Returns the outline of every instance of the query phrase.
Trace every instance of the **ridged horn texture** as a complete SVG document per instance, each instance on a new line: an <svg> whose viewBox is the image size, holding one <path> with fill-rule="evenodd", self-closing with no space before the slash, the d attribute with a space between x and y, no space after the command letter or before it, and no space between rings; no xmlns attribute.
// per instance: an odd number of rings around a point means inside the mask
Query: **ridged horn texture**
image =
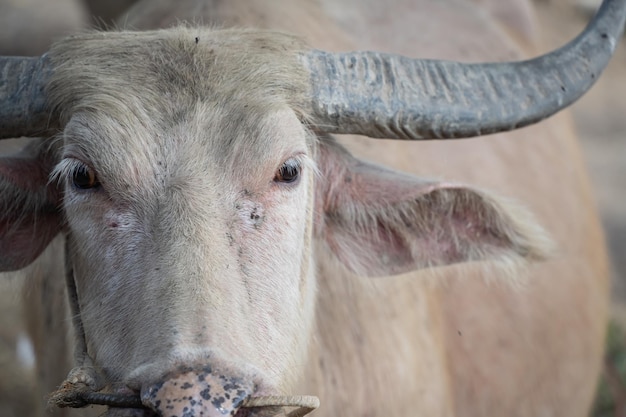
<svg viewBox="0 0 626 417"><path fill-rule="evenodd" d="M49 114L46 108L46 100L44 89L51 71L49 60L45 55L41 57L0 57L0 139L13 138L24 136L43 136L47 134L49 129L54 127L56 123L49 119Z"/></svg>
<svg viewBox="0 0 626 417"><path fill-rule="evenodd" d="M304 63L311 73L313 125L322 131L341 134L358 134L376 138L403 139L442 139L471 137L516 129L539 121L570 105L590 88L607 65L622 34L626 13L626 0L605 0L594 18L582 34L561 49L531 60L505 63L468 64L446 61L412 59L402 56L372 52L331 53L315 50L303 56Z"/></svg>

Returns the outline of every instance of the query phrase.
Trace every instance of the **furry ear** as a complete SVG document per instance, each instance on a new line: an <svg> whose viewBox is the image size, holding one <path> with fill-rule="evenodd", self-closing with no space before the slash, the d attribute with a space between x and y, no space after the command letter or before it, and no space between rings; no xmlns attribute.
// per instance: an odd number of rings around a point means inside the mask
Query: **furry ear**
<svg viewBox="0 0 626 417"><path fill-rule="evenodd" d="M392 275L432 266L439 266L471 261L491 260L511 262L527 261L544 259L551 246L550 239L526 211L501 201L481 191L449 183L426 181L358 160L334 141L329 140L320 144L318 165L322 176L316 188L316 236L325 240L331 250L346 267L356 274L368 276Z"/></svg>
<svg viewBox="0 0 626 417"><path fill-rule="evenodd" d="M61 216L58 208L60 201L60 194L55 184L50 184L48 177L53 165L52 157L46 152L47 146L41 141L35 141L14 156L0 158L0 271L10 271L20 269L34 261L61 229Z"/></svg>

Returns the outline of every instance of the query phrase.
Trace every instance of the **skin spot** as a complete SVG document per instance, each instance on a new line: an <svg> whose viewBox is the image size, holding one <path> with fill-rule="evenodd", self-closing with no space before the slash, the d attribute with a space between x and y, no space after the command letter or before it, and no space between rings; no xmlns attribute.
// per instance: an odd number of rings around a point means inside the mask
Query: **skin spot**
<svg viewBox="0 0 626 417"><path fill-rule="evenodd" d="M242 401L247 397L247 395L246 391L242 390L238 390L237 393L237 397L232 401L235 403L236 403L238 399L240 403Z"/></svg>
<svg viewBox="0 0 626 417"><path fill-rule="evenodd" d="M241 388L238 384L230 382L230 383L225 384L224 387L225 390L230 391L238 390Z"/></svg>
<svg viewBox="0 0 626 417"><path fill-rule="evenodd" d="M249 216L249 217L252 222L253 226L255 229L259 229L261 225L262 225L264 221L264 217L262 214L262 208L261 210L258 206L253 208Z"/></svg>
<svg viewBox="0 0 626 417"><path fill-rule="evenodd" d="M209 401L211 399L210 392L210 388L206 388L200 392L201 397L205 400Z"/></svg>
<svg viewBox="0 0 626 417"><path fill-rule="evenodd" d="M212 403L215 407L215 408L219 409L223 408L222 406L226 401L227 400L223 397L218 397L214 399L213 398Z"/></svg>

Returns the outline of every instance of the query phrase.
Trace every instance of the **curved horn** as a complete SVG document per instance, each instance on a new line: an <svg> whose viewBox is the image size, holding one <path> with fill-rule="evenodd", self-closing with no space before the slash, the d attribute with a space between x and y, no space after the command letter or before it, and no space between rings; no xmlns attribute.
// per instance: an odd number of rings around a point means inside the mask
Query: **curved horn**
<svg viewBox="0 0 626 417"><path fill-rule="evenodd" d="M50 66L49 61L45 55L41 57L0 57L0 139L28 136L44 136L53 124L49 119L49 114L46 110L46 99L43 91L50 73Z"/></svg>
<svg viewBox="0 0 626 417"><path fill-rule="evenodd" d="M360 52L333 54L315 50L304 56L305 64L311 72L313 125L329 133L359 134L377 138L414 139L436 139L469 137L511 130L537 122L570 105L590 88L608 63L623 30L626 13L626 0L604 0L598 13L582 34L561 49L532 60L508 63L464 64L456 62L412 59L401 56L371 52Z"/></svg>

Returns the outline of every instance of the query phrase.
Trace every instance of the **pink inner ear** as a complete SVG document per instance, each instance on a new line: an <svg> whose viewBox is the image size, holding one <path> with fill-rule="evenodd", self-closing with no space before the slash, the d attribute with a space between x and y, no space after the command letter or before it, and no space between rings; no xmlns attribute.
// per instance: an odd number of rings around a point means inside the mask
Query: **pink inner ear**
<svg viewBox="0 0 626 417"><path fill-rule="evenodd" d="M386 227L379 221L368 230L346 230L345 225L328 223L324 237L332 253L349 269L359 275L373 276L384 275L392 275L404 272L405 266L414 264L410 247L401 234Z"/></svg>
<svg viewBox="0 0 626 417"><path fill-rule="evenodd" d="M55 211L54 213L40 214L36 219L32 216L28 216L18 220L26 226L15 225L5 221L0 222L0 266L0 271L8 271L17 270L26 267L36 259L45 249L53 238L57 235L60 230L59 216Z"/></svg>
<svg viewBox="0 0 626 417"><path fill-rule="evenodd" d="M352 271L361 275L392 275L426 267L478 260L513 258L542 258L541 244L545 239L542 232L525 213L508 207L482 192L458 185L426 181L357 160L333 141L321 144L319 167L323 177L316 189L316 237L325 240L331 251Z"/></svg>
<svg viewBox="0 0 626 417"><path fill-rule="evenodd" d="M61 229L61 216L59 210L60 199L61 195L55 184L50 184L48 178L49 173L52 166L51 159L42 152L36 152L32 155L33 148L27 148L22 155L15 157L0 158L0 271L16 270L26 266L36 259Z"/></svg>
<svg viewBox="0 0 626 417"><path fill-rule="evenodd" d="M17 188L29 192L35 192L40 191L42 184L47 184L49 172L40 164L38 159L32 159L13 157L0 158L0 177L8 182L12 183Z"/></svg>

